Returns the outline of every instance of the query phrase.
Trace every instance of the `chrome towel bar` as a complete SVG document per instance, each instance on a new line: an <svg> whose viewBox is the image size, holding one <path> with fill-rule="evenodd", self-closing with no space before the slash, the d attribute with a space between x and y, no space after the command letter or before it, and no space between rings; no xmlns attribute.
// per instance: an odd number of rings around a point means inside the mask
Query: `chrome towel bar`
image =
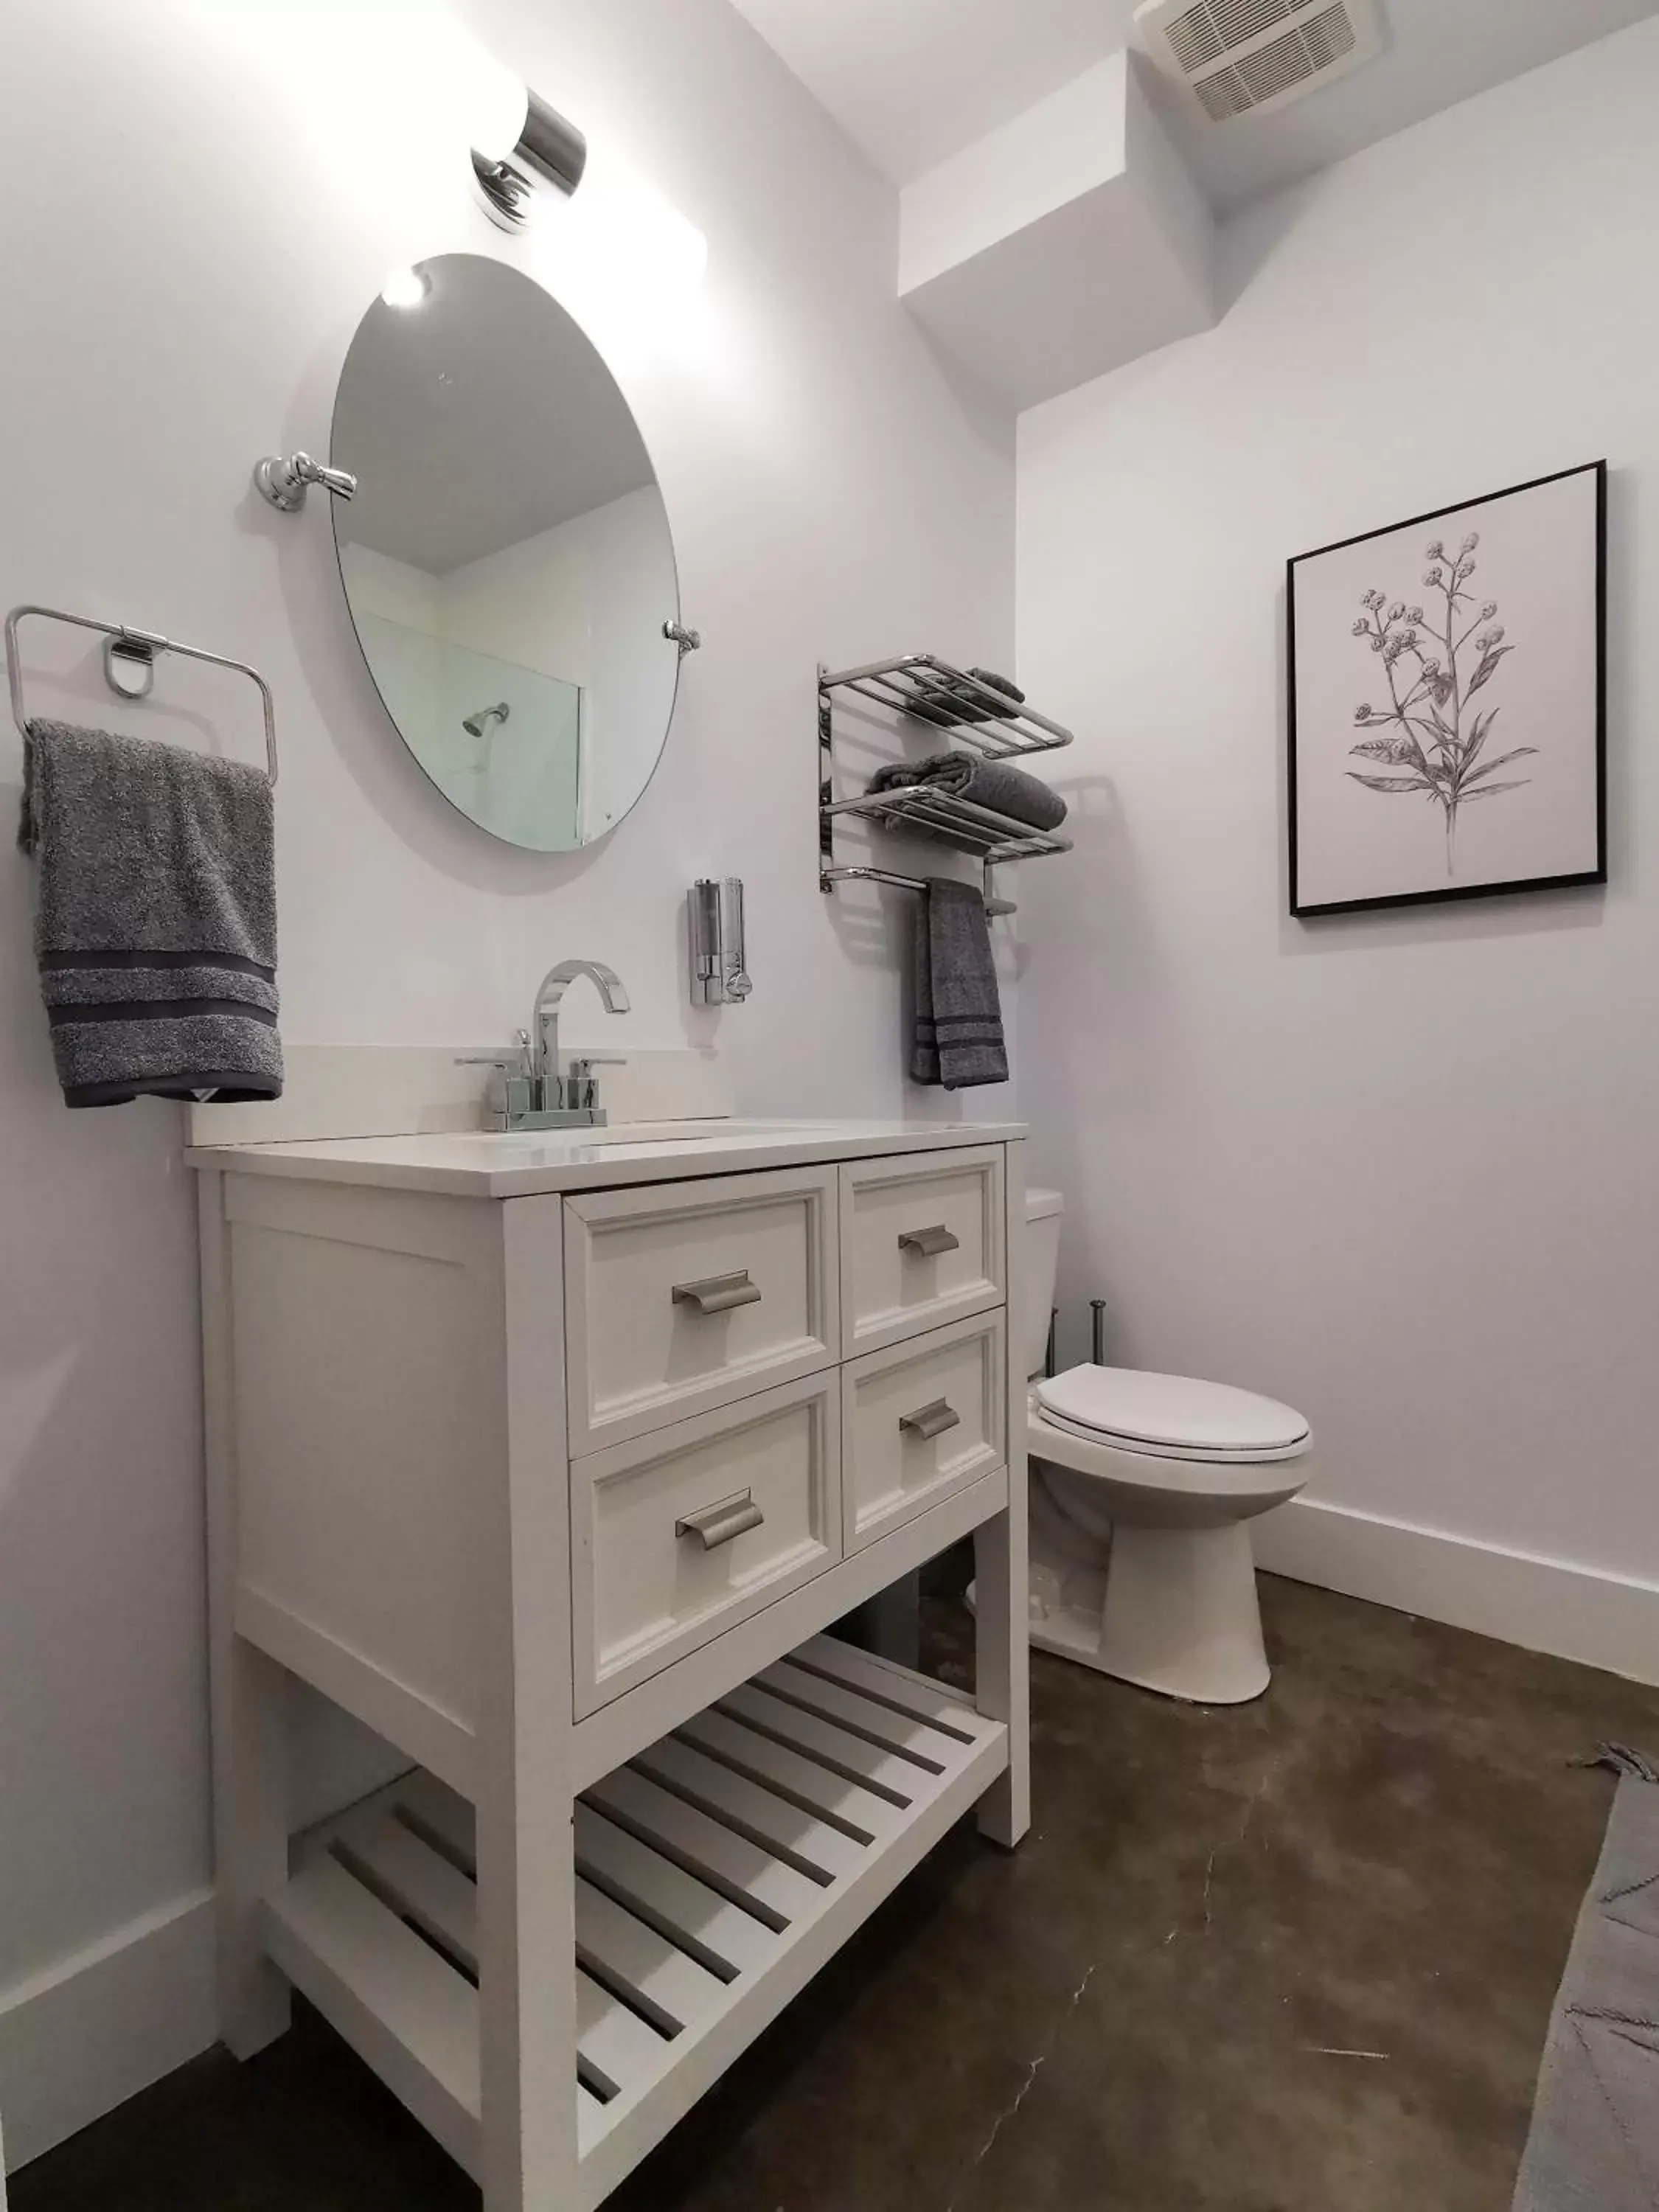
<svg viewBox="0 0 1659 2212"><path fill-rule="evenodd" d="M31 616L89 630L104 637L105 674L111 689L124 699L147 697L152 687L155 658L164 652L229 669L249 678L258 687L262 702L269 781L274 787L278 770L274 702L269 684L258 670L247 663L127 625L112 623L41 605L27 604L12 608L4 619L4 642L11 712L21 735L28 734L17 632L21 618Z"/></svg>
<svg viewBox="0 0 1659 2212"><path fill-rule="evenodd" d="M929 888L928 880L868 866L841 866L820 870L820 889L827 890L836 882L853 880L870 880L890 887L924 894ZM1018 910L1015 902L991 896L987 896L986 912L993 918L1012 915Z"/></svg>

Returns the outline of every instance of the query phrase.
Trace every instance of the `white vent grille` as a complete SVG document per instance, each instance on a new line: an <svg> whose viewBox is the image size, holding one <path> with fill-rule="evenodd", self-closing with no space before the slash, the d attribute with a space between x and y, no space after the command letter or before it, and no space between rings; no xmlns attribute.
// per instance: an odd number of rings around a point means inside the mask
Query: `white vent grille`
<svg viewBox="0 0 1659 2212"><path fill-rule="evenodd" d="M1293 12L1293 0L1211 0L1210 9L1226 49L1237 48L1266 30L1285 22Z"/></svg>
<svg viewBox="0 0 1659 2212"><path fill-rule="evenodd" d="M1217 122L1278 109L1376 56L1383 43L1376 0L1145 0L1136 15L1151 57L1164 73L1181 82L1208 118Z"/></svg>
<svg viewBox="0 0 1659 2212"><path fill-rule="evenodd" d="M1211 119L1219 122L1249 112L1253 103L1236 70L1231 68L1223 68L1200 81L1194 88L1198 98Z"/></svg>
<svg viewBox="0 0 1659 2212"><path fill-rule="evenodd" d="M1241 58L1236 65L1237 73L1249 94L1252 106L1262 106L1311 76L1313 69L1302 33L1293 32Z"/></svg>
<svg viewBox="0 0 1659 2212"><path fill-rule="evenodd" d="M1303 25L1302 34L1315 69L1328 69L1347 58L1355 50L1357 36L1352 20L1342 0L1337 1Z"/></svg>
<svg viewBox="0 0 1659 2212"><path fill-rule="evenodd" d="M1182 68L1189 74L1221 58L1226 46L1207 4L1200 4L1190 9L1167 27L1166 36L1170 48Z"/></svg>

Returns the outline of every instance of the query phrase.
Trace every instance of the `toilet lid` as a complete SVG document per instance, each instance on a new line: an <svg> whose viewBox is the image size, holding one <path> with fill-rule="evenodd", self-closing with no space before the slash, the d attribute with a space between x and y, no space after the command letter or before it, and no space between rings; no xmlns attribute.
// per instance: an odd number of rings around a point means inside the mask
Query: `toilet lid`
<svg viewBox="0 0 1659 2212"><path fill-rule="evenodd" d="M1283 1403L1231 1386L1157 1373L1084 1364L1038 1383L1036 1395L1042 1408L1068 1428L1147 1450L1211 1457L1289 1452L1307 1441L1310 1428L1304 1417Z"/></svg>

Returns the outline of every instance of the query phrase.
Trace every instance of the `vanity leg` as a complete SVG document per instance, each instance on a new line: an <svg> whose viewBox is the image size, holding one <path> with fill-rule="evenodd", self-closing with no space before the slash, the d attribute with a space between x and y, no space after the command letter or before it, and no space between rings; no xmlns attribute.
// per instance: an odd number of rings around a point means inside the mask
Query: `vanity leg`
<svg viewBox="0 0 1659 2212"><path fill-rule="evenodd" d="M514 1807L486 1787L477 1808L479 1925L483 2212L570 2212L578 2203L574 1989L574 1854L570 1801L550 1773Z"/></svg>
<svg viewBox="0 0 1659 2212"><path fill-rule="evenodd" d="M1005 1722L1010 1729L1008 1768L980 1801L977 1817L981 1834L1008 1849L1018 1844L1030 1826L1028 1592L1027 1540L1024 1480L1020 1480L1018 1503L975 1531L976 1707L982 1714Z"/></svg>
<svg viewBox="0 0 1659 2212"><path fill-rule="evenodd" d="M1004 1249L1007 1307L1006 1401L1008 1431L1008 1510L975 1532L976 1705L982 1713L1008 1724L1009 1768L979 1802L978 1822L981 1835L1009 1849L1018 1843L1030 1826L1029 1602L1027 1466L1025 1446L1026 1379L1023 1353L1024 1277L1027 1234L1023 1141L1005 1147Z"/></svg>
<svg viewBox="0 0 1659 2212"><path fill-rule="evenodd" d="M291 2022L289 1984L265 1954L259 1923L260 1901L286 1883L289 1872L289 1677L278 1663L234 1633L214 1670L214 1794L218 1998L221 2037L235 2057L246 2061L284 2033Z"/></svg>
<svg viewBox="0 0 1659 2212"><path fill-rule="evenodd" d="M264 1953L259 1926L260 1901L287 1881L289 1869L289 1677L282 1667L235 1633L234 1617L236 1575L235 1504L228 1255L222 1173L208 1170L198 1177L198 1224L202 1270L204 1432L209 1551L209 1611L219 2026L222 2039L237 2058L246 2059L280 2037L290 2024L289 1984Z"/></svg>
<svg viewBox="0 0 1659 2212"><path fill-rule="evenodd" d="M530 1197L502 1203L501 1295L505 1323L480 1332L480 1357L506 1359L494 1401L505 1404L505 1501L492 1516L485 1681L477 1818L483 2212L569 2212L579 2203L572 1763L573 1706L569 1620L558 1595L568 1590L568 1475L562 1364L548 1349L563 1342L561 1200Z"/></svg>

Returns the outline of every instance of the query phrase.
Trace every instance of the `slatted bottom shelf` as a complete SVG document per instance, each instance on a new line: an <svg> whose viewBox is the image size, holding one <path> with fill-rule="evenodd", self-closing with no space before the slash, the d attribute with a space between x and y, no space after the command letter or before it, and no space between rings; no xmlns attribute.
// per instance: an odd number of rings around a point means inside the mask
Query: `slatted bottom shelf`
<svg viewBox="0 0 1659 2212"><path fill-rule="evenodd" d="M574 1807L577 2124L585 2206L597 2206L1006 1765L1006 1732L943 1686L822 1636L739 1687L587 1791ZM268 1944L275 1960L467 2169L477 2173L479 2091L477 1902L472 1807L434 1778L418 1771L304 1839L291 1881L267 1905Z"/></svg>

